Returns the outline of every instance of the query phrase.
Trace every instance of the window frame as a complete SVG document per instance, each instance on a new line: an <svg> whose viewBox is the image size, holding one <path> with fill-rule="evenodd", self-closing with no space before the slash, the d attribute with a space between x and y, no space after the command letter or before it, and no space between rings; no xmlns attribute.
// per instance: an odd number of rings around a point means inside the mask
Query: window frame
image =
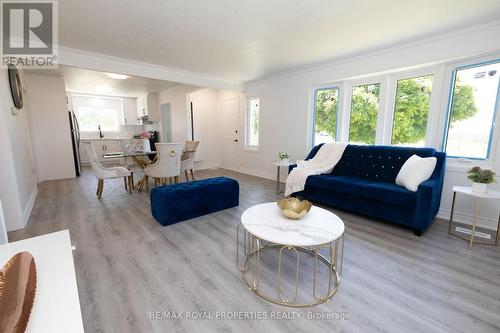
<svg viewBox="0 0 500 333"><path fill-rule="evenodd" d="M456 81L457 72L460 70L468 69L496 63L500 64L500 58L499 56L489 59L481 59L458 63L451 65L451 75L450 75L445 117L444 122L443 134L441 142L440 150L446 153L446 149L449 131L452 104ZM488 143L487 153L485 158L445 155L449 158L459 161L481 161L485 162L493 159L492 152L496 146L496 140L495 139L498 135L498 131L494 130L496 129L497 118L500 112L498 112L500 105L499 101L500 97L500 82L499 82L495 99L495 102Z"/></svg>
<svg viewBox="0 0 500 333"><path fill-rule="evenodd" d="M380 127L384 126L385 111L387 100L387 87L388 83L387 77L378 75L358 80L352 80L347 82L346 87L346 98L344 106L345 110L345 119L344 123L345 127L345 132L343 138L345 142L350 143L350 134L351 122L352 106L353 88L355 87L369 85L380 84L380 92L378 97L379 101L379 106L377 114L376 127L375 140L374 145L382 144L382 139L383 129ZM351 143L353 144L359 144L357 143Z"/></svg>
<svg viewBox="0 0 500 333"><path fill-rule="evenodd" d="M245 140L244 149L247 151L255 152L259 151L260 142L260 138L261 128L260 129L261 121L261 97L254 95L246 95L245 120ZM249 145L250 139L250 129L249 131L251 112L251 101L258 98L259 108L259 115L258 130L257 132L259 141L258 145Z"/></svg>
<svg viewBox="0 0 500 333"><path fill-rule="evenodd" d="M118 120L118 129L115 131L106 131L102 130L101 132L105 134L117 134L121 133L122 129L122 122L119 120L123 119L123 100L121 97L102 95L93 94L79 93L70 93L71 100L72 106L72 110L77 118L79 123L81 123L80 118L79 112L76 111L74 101L74 97L98 98L105 99L116 100L120 102L121 107L120 112L120 116ZM80 130L80 132L87 134L95 134L99 133L99 130L94 130L90 131Z"/></svg>
<svg viewBox="0 0 500 333"><path fill-rule="evenodd" d="M341 85L337 84L332 84L334 85L329 85L321 86L313 88L313 108L312 112L313 116L312 121L312 127L311 140L313 148L315 145L316 116L317 94L318 91L330 90L337 89L338 93L337 108L335 118L336 116L336 124L334 141L337 141L339 137L339 125L340 123L339 118L341 106L341 91L342 93Z"/></svg>
<svg viewBox="0 0 500 333"><path fill-rule="evenodd" d="M387 95L388 105L386 117L386 121L384 125L385 129L386 129L383 142L388 145L393 146L398 146L392 143L392 136L394 127L396 107L396 102L398 82L404 80L413 79L428 76L432 76L432 84L427 117L426 135L425 136L424 147L432 146L431 141L431 134L432 130L431 123L436 124L438 123L432 120L433 112L436 108L436 103L438 100L438 94L434 92L436 91L440 92L439 86L440 82L440 76L439 69L434 66L421 70L407 71L390 75L390 80L389 85L391 88Z"/></svg>
<svg viewBox="0 0 500 333"><path fill-rule="evenodd" d="M338 87L340 91L339 96L339 106L337 110L337 131L336 140L347 143L350 126L352 87L365 84L381 83L379 114L375 145L391 145L397 81L401 79L429 75L433 75L433 81L426 133L425 146L434 148L438 151L444 151L446 143L445 131L448 131L449 110L452 84L452 74L457 68L495 62L500 59L500 53L496 51L462 58L455 60L434 63L421 64L405 68L393 68L382 72L365 74L355 77L341 77L311 85L309 90L308 107L308 135L307 140L309 145L313 146L313 138L315 126L315 90L319 88ZM464 172L473 162L482 167L493 168L500 167L500 159L496 157L500 152L500 130L496 130L496 124L500 124L500 100L499 91L497 95L495 113L492 126L493 134L490 141L488 160L475 160L464 158L447 158L447 169L456 172Z"/></svg>

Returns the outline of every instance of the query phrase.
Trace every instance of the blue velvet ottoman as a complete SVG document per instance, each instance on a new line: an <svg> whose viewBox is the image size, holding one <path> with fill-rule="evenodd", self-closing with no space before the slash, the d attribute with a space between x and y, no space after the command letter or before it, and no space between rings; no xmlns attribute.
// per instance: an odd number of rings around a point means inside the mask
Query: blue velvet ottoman
<svg viewBox="0 0 500 333"><path fill-rule="evenodd" d="M233 207L239 205L239 184L236 180L225 177L217 177L178 184L152 188L150 195L152 216L163 226L168 225Z"/></svg>

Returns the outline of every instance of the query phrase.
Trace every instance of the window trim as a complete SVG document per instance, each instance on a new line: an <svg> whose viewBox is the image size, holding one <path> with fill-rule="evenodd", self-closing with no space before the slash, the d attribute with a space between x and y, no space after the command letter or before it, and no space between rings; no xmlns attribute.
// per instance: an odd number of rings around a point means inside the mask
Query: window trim
<svg viewBox="0 0 500 333"><path fill-rule="evenodd" d="M429 101L429 107L427 113L427 118L426 131L424 141L424 147L428 147L428 141L430 126L430 118L433 105L433 97L436 94L433 94L436 75L433 68L425 71L414 71L407 73L403 73L406 75L396 75L391 77L391 85L394 89L393 94L390 96L391 98L387 116L389 117L387 130L388 134L387 137L388 145L393 146L398 146L392 142L393 138L393 133L395 121L396 103L397 94L398 82L402 80L408 80L420 78L430 76L432 76L432 80L431 91Z"/></svg>
<svg viewBox="0 0 500 333"><path fill-rule="evenodd" d="M457 71L465 69L468 69L496 63L500 64L500 58L498 58L478 62L452 66L452 70L449 87L447 102L446 114L441 146L441 151L446 152L447 141L448 139L449 129L453 96L455 88ZM500 80L499 82L496 94L492 120L491 124L487 150L485 158L446 155L448 158L476 161L487 161L491 159L491 153L494 143L495 131L499 105L500 93Z"/></svg>
<svg viewBox="0 0 500 333"><path fill-rule="evenodd" d="M433 75L433 81L426 136L425 146L434 148L438 151L444 151L448 126L449 115L448 108L452 82L452 74L457 68L495 62L500 58L499 51L471 55L452 60L445 60L432 63L424 63L404 68L391 68L382 72L373 72L353 77L335 77L331 80L310 84L308 98L308 127L307 144L312 146L315 124L314 91L319 88L330 87L338 87L340 91L339 98L339 106L337 112L337 141L348 142L352 99L352 86L381 82L381 97L377 129L376 140L375 145L391 145L392 131L396 83L397 79L418 76ZM489 147L489 160L475 160L464 158L455 158L447 159L447 168L453 168L463 173L474 162L482 167L495 168L500 162L498 155L500 151L500 130L496 130L496 125L500 123L500 90L497 94L493 133Z"/></svg>
<svg viewBox="0 0 500 333"><path fill-rule="evenodd" d="M347 97L345 105L346 109L346 121L345 140L347 143L351 143L350 140L351 116L352 112L352 106L353 88L356 87L370 85L374 85L379 84L380 86L378 109L376 123L375 141L373 145L382 144L381 139L381 135L378 133L382 124L384 124L382 117L385 117L385 106L387 103L386 96L387 98L387 77L378 75L376 76L368 77L364 79L358 80L354 80L348 81L347 86ZM353 143L351 144L356 144L363 145L366 143Z"/></svg>
<svg viewBox="0 0 500 333"><path fill-rule="evenodd" d="M246 95L245 122L245 135L244 150L246 151L255 152L259 151L260 141L260 135L261 131L260 124L261 124L260 119L261 112L260 111L261 104L260 101L260 97L253 95L248 95L247 97ZM250 134L249 128L250 124L250 118L251 106L250 104L252 99L258 99L259 101L259 121L258 132L259 144L257 145L251 145L249 144Z"/></svg>
<svg viewBox="0 0 500 333"><path fill-rule="evenodd" d="M337 105L336 116L335 114L336 120L336 124L334 141L337 141L339 134L339 118L341 103L340 104L341 94L341 89L340 85L334 84L336 85L331 85L327 86L317 87L313 89L313 114L312 131L311 138L313 148L315 145L315 140L316 116L317 94L318 91L330 90L337 89L338 93Z"/></svg>

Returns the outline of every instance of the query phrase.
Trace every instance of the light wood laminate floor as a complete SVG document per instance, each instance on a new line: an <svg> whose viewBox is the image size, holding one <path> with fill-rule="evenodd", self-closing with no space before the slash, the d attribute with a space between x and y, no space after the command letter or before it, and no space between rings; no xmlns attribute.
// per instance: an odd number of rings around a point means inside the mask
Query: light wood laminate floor
<svg viewBox="0 0 500 333"><path fill-rule="evenodd" d="M255 296L245 288L235 264L235 231L243 211L252 205L277 199L274 182L225 170L197 171L197 177L203 178L224 175L237 179L240 184L240 206L163 228L150 215L149 194L134 192L131 196L125 192L122 180L106 181L101 201L95 197L96 180L88 169L81 178L42 183L27 228L9 234L10 240L17 240L69 228L75 250L74 255L83 319L86 332L374 332L500 332L500 252L498 247L476 245L470 252L465 241L447 236L447 222L438 219L422 237L414 236L410 230L333 209L346 223L344 267L340 289L330 302L312 308L292 309L268 303ZM180 318L150 319L151 311L208 313L242 311L264 312L266 316L289 315L286 319L220 320ZM337 313L349 313L348 320L325 319L306 319L311 313L328 316Z"/></svg>

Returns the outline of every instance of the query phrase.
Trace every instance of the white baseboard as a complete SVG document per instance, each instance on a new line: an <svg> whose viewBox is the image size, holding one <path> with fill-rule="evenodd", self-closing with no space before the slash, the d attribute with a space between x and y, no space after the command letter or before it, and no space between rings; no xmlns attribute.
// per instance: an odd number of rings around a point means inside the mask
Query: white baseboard
<svg viewBox="0 0 500 333"><path fill-rule="evenodd" d="M220 166L220 164L216 162L208 163L202 161L196 162L195 160L194 166L194 170L198 171L199 170L204 170L208 169L219 168Z"/></svg>
<svg viewBox="0 0 500 333"><path fill-rule="evenodd" d="M275 181L276 179L276 174L269 173L255 170L245 168L241 168L238 170L232 170L238 172L239 172L250 175L255 176L262 178L273 180Z"/></svg>
<svg viewBox="0 0 500 333"><path fill-rule="evenodd" d="M498 220L493 218L484 217L478 216L477 221L477 225L484 228L493 230L497 230L497 224ZM472 224L472 215L455 210L453 218L455 222L459 222L465 224ZM437 217L442 219L449 220L450 216L450 209L440 209L437 215Z"/></svg>
<svg viewBox="0 0 500 333"><path fill-rule="evenodd" d="M23 216L24 221L23 222L25 227L29 219L32 209L34 205L35 200L38 193L38 188L36 182L35 185L33 189L27 204L24 211Z"/></svg>

